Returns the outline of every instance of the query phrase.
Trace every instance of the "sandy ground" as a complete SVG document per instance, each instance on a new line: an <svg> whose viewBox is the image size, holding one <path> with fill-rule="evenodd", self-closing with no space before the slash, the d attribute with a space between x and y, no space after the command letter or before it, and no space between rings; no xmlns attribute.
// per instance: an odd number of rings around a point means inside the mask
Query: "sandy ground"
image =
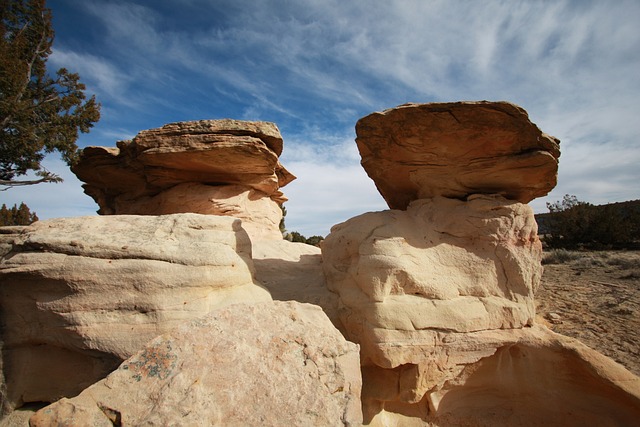
<svg viewBox="0 0 640 427"><path fill-rule="evenodd" d="M538 319L556 332L573 337L617 361L635 374L640 376L640 251L580 252L549 252L545 253L543 280L536 295Z"/></svg>

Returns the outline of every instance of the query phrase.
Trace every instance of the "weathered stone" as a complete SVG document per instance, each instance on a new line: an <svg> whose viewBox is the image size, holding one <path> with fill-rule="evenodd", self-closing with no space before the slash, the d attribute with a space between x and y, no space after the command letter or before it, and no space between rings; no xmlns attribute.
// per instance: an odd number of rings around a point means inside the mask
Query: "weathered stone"
<svg viewBox="0 0 640 427"><path fill-rule="evenodd" d="M528 206L496 196L474 196L465 202L447 198L423 199L412 202L406 211L393 210L365 214L333 227L322 246L324 266L328 287L339 294L343 306L341 317L349 338L361 344L363 363L373 363L384 368L393 368L408 362L403 356L396 358L379 345L379 338L372 335L378 329L405 331L445 331L461 333L495 329L518 328L532 324L535 316L533 293L541 278L541 247L532 210Z"/></svg>
<svg viewBox="0 0 640 427"><path fill-rule="evenodd" d="M526 203L537 197L545 195L556 186L559 151L559 140L543 133L532 123L523 109L509 102L480 102L408 104L366 116L356 123L357 143L362 159L362 165L392 209L405 209L412 200L441 196L462 199L472 194L500 194L507 198Z"/></svg>
<svg viewBox="0 0 640 427"><path fill-rule="evenodd" d="M396 339L393 343L388 335L388 346L412 355L407 363L391 370L369 365L363 368L363 403L365 424L373 426L533 426L553 424L568 426L601 425L632 426L640 415L640 379L610 359L572 339L552 332L541 325L530 328L459 333L443 333L433 332L431 336L413 333L413 338L398 331L387 331Z"/></svg>
<svg viewBox="0 0 640 427"><path fill-rule="evenodd" d="M164 216L98 216L47 220L34 223L14 236L11 250L0 260L0 320L2 325L0 342L4 364L0 395L5 413L24 402L49 401L76 394L103 377L152 338L173 328L185 321L201 317L218 307L239 302L271 300L269 293L254 281L250 239L236 218L190 214L176 214Z"/></svg>
<svg viewBox="0 0 640 427"><path fill-rule="evenodd" d="M30 420L32 426L47 426L56 424L105 426L130 425L295 426L361 426L360 390L361 382L357 345L344 340L319 307L291 302L274 302L254 305L234 305L220 310L203 319L153 340L142 350L126 361L114 372L73 399L64 399L37 412Z"/></svg>
<svg viewBox="0 0 640 427"><path fill-rule="evenodd" d="M265 194L248 186L234 185L213 186L196 183L183 183L175 186L152 197L144 197L124 203L116 202L116 209L120 214L141 215L162 215L176 213L196 213L210 215L231 216L242 220L242 226L254 242L265 240L282 241L282 233L279 228L282 217L282 210L279 205Z"/></svg>
<svg viewBox="0 0 640 427"><path fill-rule="evenodd" d="M268 289L273 299L283 301L296 301L320 306L332 322L340 330L342 326L338 314L338 295L328 289L323 271L323 264L321 251L319 247L301 243L282 240L264 240L253 243L253 259L255 267L255 276L259 283Z"/></svg>
<svg viewBox="0 0 640 427"><path fill-rule="evenodd" d="M88 147L83 150L79 162L71 169L84 183L84 190L99 204L99 214L148 214L190 212L220 215L222 211L215 207L216 202L207 197L218 192L251 192L248 199L255 202L260 198L266 198L261 203L264 213L272 221L273 212L278 212L277 226L270 229L272 233L277 231L281 215L279 207L286 199L279 189L296 178L279 163L278 158L282 151L282 138L275 124L266 122L246 122L226 119L175 123L166 125L160 128L142 131L130 141L120 141L117 148ZM184 193L182 203L175 203L170 200ZM256 209L253 205L253 212L244 212L244 217L252 216ZM258 221L262 229L267 225Z"/></svg>

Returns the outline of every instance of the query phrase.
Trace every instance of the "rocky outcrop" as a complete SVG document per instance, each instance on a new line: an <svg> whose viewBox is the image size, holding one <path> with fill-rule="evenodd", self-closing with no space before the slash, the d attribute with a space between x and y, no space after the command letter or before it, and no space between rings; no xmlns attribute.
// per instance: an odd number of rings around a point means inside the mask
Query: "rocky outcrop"
<svg viewBox="0 0 640 427"><path fill-rule="evenodd" d="M31 419L31 426L68 425L91 425L100 426L127 425L294 426L361 426L360 390L361 383L357 345L346 341L332 325L319 307L305 304L274 302L254 305L236 305L222 309L205 318L155 339L106 378L89 388L73 399L63 399L37 413Z"/></svg>
<svg viewBox="0 0 640 427"><path fill-rule="evenodd" d="M362 118L356 127L363 164L392 210L363 214L333 227L320 249L282 240L278 229L282 196L278 189L292 178L277 162L283 143L274 124L228 121L183 122L144 132L115 149L87 148L75 171L87 180L86 190L99 202L102 214L142 213L150 216L121 215L44 221L30 226L0 229L1 399L5 413L24 402L60 400L32 416L31 425L140 425L144 424L233 425L325 425L426 426L633 425L640 417L640 379L609 359L536 323L534 296L542 275L541 248L533 212L525 203L555 186L559 140L542 133L519 107L509 103L465 102L442 104L406 105ZM154 215L190 211L209 214ZM345 341L330 321L350 340ZM11 419L25 420L25 412Z"/></svg>
<svg viewBox="0 0 640 427"><path fill-rule="evenodd" d="M401 331L413 336L422 332L465 333L486 330L520 328L532 324L535 316L533 294L540 281L542 270L540 263L542 251L532 210L528 206L496 196L477 196L465 202L448 198L423 199L412 202L406 211L385 211L365 214L333 227L322 247L325 272L329 288L340 295L342 320L349 338L361 344L363 362L391 369L408 362L406 352L412 350L410 345L401 350L385 346L379 330Z"/></svg>
<svg viewBox="0 0 640 427"><path fill-rule="evenodd" d="M398 352L404 351L409 362L392 369L383 369L374 365L363 366L363 405L366 425L381 426L530 426L560 425L567 426L602 425L621 426L634 425L640 414L640 379L610 359L572 339L552 332L545 327L536 325L530 328L459 333L414 334L409 340L406 334L388 331L387 344ZM446 375L452 378L437 385L437 379ZM423 394L419 391L425 387L433 387Z"/></svg>
<svg viewBox="0 0 640 427"><path fill-rule="evenodd" d="M280 164L278 159L283 150L283 142L276 124L265 122L248 122L226 119L173 123L159 128L142 131L131 140L118 142L116 148L88 147L83 150L78 163L71 169L84 183L84 189L100 206L98 213L105 215L120 214L157 215L188 212L205 214L235 216L243 219L246 229L255 240L268 239L281 239L279 224L282 217L280 206L286 199L280 189L296 178Z"/></svg>
<svg viewBox="0 0 640 427"><path fill-rule="evenodd" d="M545 425L550 421L564 425L604 424L626 425L640 414L640 380L617 364L580 344L535 325L534 294L541 280L541 247L532 210L524 203L551 190L556 182L559 141L542 133L519 107L507 103L465 102L441 104L410 104L364 117L356 127L363 166L393 210L363 214L333 227L322 246L323 264L328 287L339 295L339 317L347 337L361 345L364 422L371 426Z"/></svg>
<svg viewBox="0 0 640 427"><path fill-rule="evenodd" d="M543 196L556 186L559 151L559 140L541 132L535 124L531 123L525 110L511 103L482 101L449 103L407 104L381 112L372 113L356 123L357 143L362 159L362 165L392 209L405 209L411 200L440 196L463 199L472 194L499 194L509 199L527 203L537 197Z"/></svg>
<svg viewBox="0 0 640 427"><path fill-rule="evenodd" d="M250 239L241 226L241 221L235 218L192 214L176 214L164 216L100 216L46 220L15 230L11 244L5 243L5 254L0 260L0 311L3 372L0 395L5 413L24 402L53 401L64 396L72 396L103 377L151 339L189 320L202 317L219 307L238 302L267 301L271 299L269 293L254 281Z"/></svg>

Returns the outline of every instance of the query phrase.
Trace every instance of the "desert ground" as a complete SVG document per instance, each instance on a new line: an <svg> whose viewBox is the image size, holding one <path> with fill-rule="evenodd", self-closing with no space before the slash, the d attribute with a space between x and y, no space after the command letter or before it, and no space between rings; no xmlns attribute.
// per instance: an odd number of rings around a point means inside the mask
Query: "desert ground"
<svg viewBox="0 0 640 427"><path fill-rule="evenodd" d="M538 321L544 323L556 332L576 338L592 348L610 357L637 375L640 375L640 251L607 251L587 252L559 250L545 251L543 260L544 272L541 285L536 294Z"/></svg>

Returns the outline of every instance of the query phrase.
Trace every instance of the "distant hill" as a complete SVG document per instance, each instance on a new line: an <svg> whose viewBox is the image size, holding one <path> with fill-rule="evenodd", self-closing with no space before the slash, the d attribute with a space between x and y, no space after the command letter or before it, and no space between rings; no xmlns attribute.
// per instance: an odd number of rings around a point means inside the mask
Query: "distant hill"
<svg viewBox="0 0 640 427"><path fill-rule="evenodd" d="M535 216L538 226L539 235L544 236L544 240L550 247L579 248L640 248L640 200L625 201L600 205L582 204L560 212L537 214Z"/></svg>
<svg viewBox="0 0 640 427"><path fill-rule="evenodd" d="M611 207L620 211L625 217L633 213L640 213L640 199L636 200L622 202L618 202L600 205L594 205L595 208L606 209L604 208ZM535 214L535 218L538 224L539 230L539 234L545 234L550 231L545 227L545 222L547 218L549 218L550 213L543 213L541 214Z"/></svg>

